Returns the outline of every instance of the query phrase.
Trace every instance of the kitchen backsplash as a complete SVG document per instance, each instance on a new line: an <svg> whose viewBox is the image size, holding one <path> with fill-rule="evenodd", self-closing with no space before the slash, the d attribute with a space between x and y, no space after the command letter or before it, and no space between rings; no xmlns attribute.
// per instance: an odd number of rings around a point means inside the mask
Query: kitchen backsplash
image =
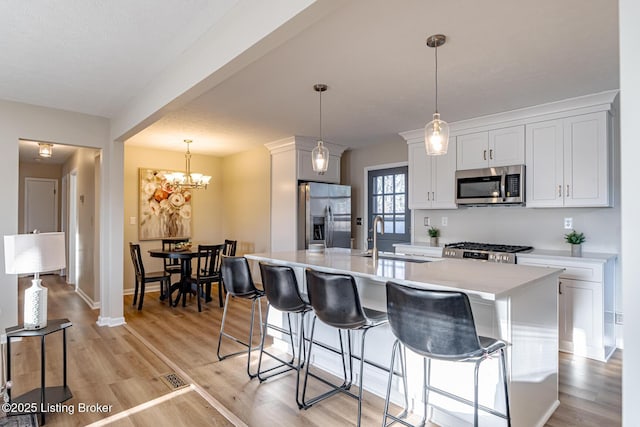
<svg viewBox="0 0 640 427"><path fill-rule="evenodd" d="M573 228L585 234L587 239L584 245L584 251L614 253L620 253L620 211L618 207L610 208L583 208L537 209L518 207L472 207L453 210L414 210L414 228L412 234L414 242L429 242L429 237L427 231L429 227L423 225L425 217L430 217L431 225L441 229L440 244L461 241L473 241L506 244L531 245L537 249L568 250L569 246L564 240L564 235L571 230L564 229L564 218L572 218ZM442 226L443 218L446 218L447 226Z"/></svg>

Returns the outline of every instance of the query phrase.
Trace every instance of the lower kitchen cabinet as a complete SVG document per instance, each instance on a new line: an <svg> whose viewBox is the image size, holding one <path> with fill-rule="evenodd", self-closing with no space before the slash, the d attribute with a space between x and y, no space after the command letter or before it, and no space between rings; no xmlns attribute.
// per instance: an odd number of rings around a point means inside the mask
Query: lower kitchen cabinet
<svg viewBox="0 0 640 427"><path fill-rule="evenodd" d="M534 257L527 255L518 255L518 264L525 265L540 266L564 269L559 281L559 350L572 353L601 361L607 361L615 349L614 275L615 271L615 256L608 256L603 259L590 258L586 259L579 258L563 260Z"/></svg>

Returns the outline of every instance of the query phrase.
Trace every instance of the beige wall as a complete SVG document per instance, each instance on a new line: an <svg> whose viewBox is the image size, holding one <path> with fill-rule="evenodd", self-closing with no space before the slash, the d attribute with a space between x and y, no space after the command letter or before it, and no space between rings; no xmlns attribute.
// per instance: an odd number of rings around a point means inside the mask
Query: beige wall
<svg viewBox="0 0 640 427"><path fill-rule="evenodd" d="M153 168L180 171L185 171L185 161L184 152L173 151L153 150L125 145L124 174L124 252L123 261L124 271L123 284L125 293L133 291L134 279L133 268L129 253L128 242L138 242L138 208L139 168ZM217 157L192 154L191 163L191 170L212 176L212 180L207 189L194 190L192 194L192 232L191 239L195 246L200 243L222 243L226 236L223 231L223 176L222 159ZM143 262L147 271L158 271L163 269L162 259L148 257L147 250L161 247L160 240L140 241L143 258Z"/></svg>
<svg viewBox="0 0 640 427"><path fill-rule="evenodd" d="M75 172L77 189L76 200L77 212L77 235L75 239L77 243L76 251L78 258L76 283L78 290L91 306L96 307L100 299L100 294L98 272L94 261L97 253L96 229L97 225L95 214L99 198L96 192L95 182L96 178L95 159L99 154L99 150L84 148L78 148L62 167L63 176ZM68 230L68 238L73 238L72 233Z"/></svg>
<svg viewBox="0 0 640 427"><path fill-rule="evenodd" d="M355 240L354 244L356 248L363 248L366 234L364 229L364 225L356 225L356 218L363 218L366 212L365 202L366 194L364 194L365 182L364 168L374 166L398 163L408 161L408 151L407 144L402 140L360 149L356 149L347 151L343 154L341 162L341 183L345 185L351 185L352 189L352 236Z"/></svg>
<svg viewBox="0 0 640 427"><path fill-rule="evenodd" d="M58 219L57 230L61 230L60 226L61 222L61 189L62 165L31 162L20 162L19 165L18 215L18 229L20 233L25 233L24 227L25 213L24 209L25 197L25 178L37 178L56 179L58 182L58 191L57 195L58 207Z"/></svg>
<svg viewBox="0 0 640 427"><path fill-rule="evenodd" d="M233 239L238 241L237 255L269 250L270 243L270 155L267 149L261 146L245 152L223 158L224 178L224 195L223 200L225 222L224 227L225 238Z"/></svg>

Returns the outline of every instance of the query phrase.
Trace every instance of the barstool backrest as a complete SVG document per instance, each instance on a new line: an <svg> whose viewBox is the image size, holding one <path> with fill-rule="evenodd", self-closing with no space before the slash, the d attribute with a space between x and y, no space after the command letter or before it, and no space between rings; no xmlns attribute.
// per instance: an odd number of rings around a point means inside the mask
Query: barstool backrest
<svg viewBox="0 0 640 427"><path fill-rule="evenodd" d="M270 305L279 310L285 312L302 312L307 306L300 294L295 274L292 268L287 266L276 265L260 262L260 267L263 287Z"/></svg>
<svg viewBox="0 0 640 427"><path fill-rule="evenodd" d="M253 281L247 259L243 257L238 257L224 256L223 254L222 261L221 272L224 285L227 292L234 296L244 296L256 293L256 288Z"/></svg>
<svg viewBox="0 0 640 427"><path fill-rule="evenodd" d="M460 292L427 290L408 287L391 282L387 282L386 286L387 304L387 313L392 332L401 342L413 351L424 356L437 359L460 360L480 356L483 352L476 330L469 300L467 294Z"/></svg>
<svg viewBox="0 0 640 427"><path fill-rule="evenodd" d="M305 272L309 299L316 315L320 320L329 325L341 329L355 329L368 324L360 301L356 284L352 275L326 273L307 268Z"/></svg>

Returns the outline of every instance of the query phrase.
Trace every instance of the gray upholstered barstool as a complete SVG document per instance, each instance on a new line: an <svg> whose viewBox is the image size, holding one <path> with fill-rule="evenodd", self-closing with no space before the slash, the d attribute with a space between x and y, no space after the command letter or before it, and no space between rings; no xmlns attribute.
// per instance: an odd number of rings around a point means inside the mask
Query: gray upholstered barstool
<svg viewBox="0 0 640 427"><path fill-rule="evenodd" d="M315 316L312 323L302 396L302 404L305 409L318 402L339 392L344 393L358 400L357 426L360 426L362 409L364 353L366 334L370 329L387 323L386 313L362 307L355 280L351 275L327 273L306 268L306 274L307 289L310 302L314 310ZM305 397L309 373L309 366L312 352L316 318L320 319L323 323L338 329L343 364L344 382L338 386L322 381L332 386L332 390L308 400ZM353 376L353 357L351 346L351 332L356 330L361 331L361 348L359 378L360 384L358 396L349 391ZM348 376L344 355L344 349L342 331L346 331L348 342L348 348L347 355L350 368Z"/></svg>
<svg viewBox="0 0 640 427"><path fill-rule="evenodd" d="M474 407L474 425L478 426L478 409L505 419L510 427L509 397L506 372L505 351L506 344L502 341L477 335L473 316L468 296L461 292L427 290L408 287L388 281L386 285L387 305L387 313L392 331L396 338L392 352L390 371L393 372L396 355L399 349L401 361L404 346L424 358L423 399L425 417L421 422L423 426L426 420L428 399L428 392L434 392ZM430 386L430 359L475 363L474 378L474 402ZM499 352L500 356L506 408L505 414L478 404L478 371L480 363L495 352ZM388 413L392 375L390 372L384 410L383 427L397 422L411 426L404 418L408 408L399 416L394 416ZM401 362L401 367L406 401L406 370ZM387 419L392 419L391 423L387 424Z"/></svg>

